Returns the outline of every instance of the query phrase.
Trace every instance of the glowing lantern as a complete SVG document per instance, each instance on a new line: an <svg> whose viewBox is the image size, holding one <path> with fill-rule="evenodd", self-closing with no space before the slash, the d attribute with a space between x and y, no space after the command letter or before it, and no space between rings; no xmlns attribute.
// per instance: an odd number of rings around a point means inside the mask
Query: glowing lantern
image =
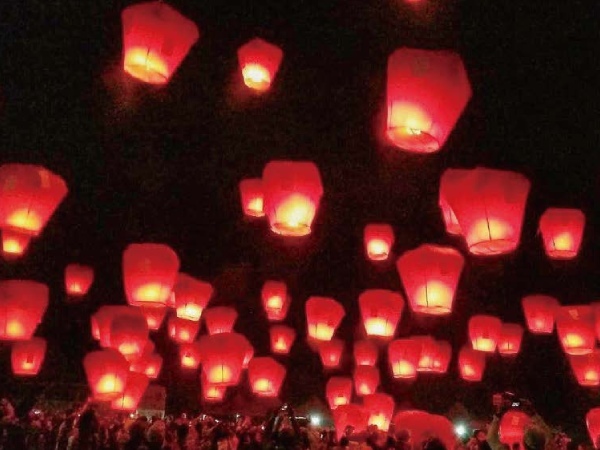
<svg viewBox="0 0 600 450"><path fill-rule="evenodd" d="M485 353L475 350L470 347L465 346L460 350L458 364L461 377L466 381L475 382L481 381L486 365L486 357Z"/></svg>
<svg viewBox="0 0 600 450"><path fill-rule="evenodd" d="M176 342L180 344L185 343L190 343L194 341L200 327L200 322L187 320L174 317L170 317L167 326L169 336Z"/></svg>
<svg viewBox="0 0 600 450"><path fill-rule="evenodd" d="M332 414L338 441L343 437L348 427L352 428L354 433L360 433L366 430L369 417L369 413L362 405L352 404L341 405L332 410Z"/></svg>
<svg viewBox="0 0 600 450"><path fill-rule="evenodd" d="M435 373L446 373L452 356L452 350L451 346L448 342L444 341L436 341L437 349L435 357L432 361L431 366L429 366L430 372Z"/></svg>
<svg viewBox="0 0 600 450"><path fill-rule="evenodd" d="M28 280L5 280L0 282L0 341L25 341L31 339L38 325L42 320L48 306L49 296L49 292L48 287L44 284Z"/></svg>
<svg viewBox="0 0 600 450"><path fill-rule="evenodd" d="M491 353L495 351L500 337L502 326L501 320L495 317L487 315L476 315L471 317L468 326L469 336L474 350Z"/></svg>
<svg viewBox="0 0 600 450"><path fill-rule="evenodd" d="M471 96L471 88L460 56L452 52L399 48L388 58L387 81L387 136L393 144L403 150L418 153L433 153L442 148Z"/></svg>
<svg viewBox="0 0 600 450"><path fill-rule="evenodd" d="M131 307L132 310L125 315L120 315L113 318L110 324L110 347L115 349L121 353L130 362L141 357L148 340L148 336L149 332L146 319L138 309Z"/></svg>
<svg viewBox="0 0 600 450"><path fill-rule="evenodd" d="M65 270L65 285L67 293L72 296L81 296L86 295L92 284L94 279L94 272L92 267L76 264L69 264Z"/></svg>
<svg viewBox="0 0 600 450"><path fill-rule="evenodd" d="M387 224L368 224L364 230L364 245L367 256L370 260L377 261L387 260L395 239L393 228Z"/></svg>
<svg viewBox="0 0 600 450"><path fill-rule="evenodd" d="M369 366L357 366L354 370L353 378L355 391L358 396L367 396L375 393L380 382L380 375L377 367Z"/></svg>
<svg viewBox="0 0 600 450"><path fill-rule="evenodd" d="M228 333L232 332L236 319L237 321L238 313L234 308L228 307L213 307L205 311L205 321L208 332L210 335L222 333Z"/></svg>
<svg viewBox="0 0 600 450"><path fill-rule="evenodd" d="M458 169L447 169L442 175L440 181L439 198L438 202L441 210L446 230L448 234L455 235L461 235L461 228L453 211L446 198L449 196L449 191L460 189L462 179L470 174L468 170Z"/></svg>
<svg viewBox="0 0 600 450"><path fill-rule="evenodd" d="M149 330L154 331L159 330L166 315L167 311L166 307L161 308L151 307L139 307L140 311L146 319Z"/></svg>
<svg viewBox="0 0 600 450"><path fill-rule="evenodd" d="M250 179L244 179L239 184L240 197L243 211L246 216L253 217L262 217L265 215L264 210L264 196L262 186L262 180L259 178L254 178Z"/></svg>
<svg viewBox="0 0 600 450"><path fill-rule="evenodd" d="M202 396L204 401L210 403L214 403L219 402L223 400L226 392L226 386L219 386L213 385L207 382L203 374L201 376L201 382Z"/></svg>
<svg viewBox="0 0 600 450"><path fill-rule="evenodd" d="M531 183L522 175L514 172L496 170L480 167L468 171L460 180L454 188L445 192L445 198L453 211L469 249L470 253L477 255L496 255L509 253L515 250L519 243L525 208Z"/></svg>
<svg viewBox="0 0 600 450"><path fill-rule="evenodd" d="M202 369L208 383L212 385L223 386L232 386L238 383L247 349L247 340L242 335L235 333L222 333L209 336L201 341Z"/></svg>
<svg viewBox="0 0 600 450"><path fill-rule="evenodd" d="M128 302L134 306L149 306L164 307L169 299L173 287L177 278L179 267L179 259L176 253L167 245L148 243L144 244L131 244L124 250L122 263L124 283Z"/></svg>
<svg viewBox="0 0 600 450"><path fill-rule="evenodd" d="M286 368L270 357L256 357L249 362L248 369L248 376L251 388L254 393L261 397L277 397L286 374Z"/></svg>
<svg viewBox="0 0 600 450"><path fill-rule="evenodd" d="M600 407L596 407L589 410L586 416L586 424L590 438L595 448L599 448L600 426Z"/></svg>
<svg viewBox="0 0 600 450"><path fill-rule="evenodd" d="M400 294L392 291L380 289L371 289L363 292L359 297L359 303L362 319L367 335L387 338L392 337L395 332L397 324L400 319L404 306L404 300Z"/></svg>
<svg viewBox="0 0 600 450"><path fill-rule="evenodd" d="M343 306L332 298L313 296L308 299L305 304L305 308L308 330L308 337L318 341L326 341L331 340L345 313Z"/></svg>
<svg viewBox="0 0 600 450"><path fill-rule="evenodd" d="M355 341L354 346L354 357L356 365L368 365L373 366L377 364L378 356L378 349L377 345L373 342L368 340L361 340L359 341Z"/></svg>
<svg viewBox="0 0 600 450"><path fill-rule="evenodd" d="M531 422L531 418L524 412L512 409L505 413L500 420L499 431L499 437L501 442L508 445L518 444L522 445L525 432Z"/></svg>
<svg viewBox="0 0 600 450"><path fill-rule="evenodd" d="M132 362L130 366L130 371L138 373L142 373L150 379L157 379L160 373L162 367L163 359L159 354L153 353L148 354L143 354L141 358L136 361Z"/></svg>
<svg viewBox="0 0 600 450"><path fill-rule="evenodd" d="M284 320L288 312L290 304L290 299L288 295L286 283L277 281L266 281L263 286L261 291L262 303L269 321L280 321Z"/></svg>
<svg viewBox="0 0 600 450"><path fill-rule="evenodd" d="M364 397L363 402L365 408L369 413L368 425L373 425L377 426L378 430L387 431L394 413L395 403L393 398L389 395L381 393L374 393Z"/></svg>
<svg viewBox="0 0 600 450"><path fill-rule="evenodd" d="M123 356L117 351L110 349L89 352L84 358L83 362L88 384L92 392L94 399L98 401L111 401L123 394L129 372L129 364Z"/></svg>
<svg viewBox="0 0 600 450"><path fill-rule="evenodd" d="M395 340L389 343L388 348L388 358L392 373L394 378L407 379L414 379L417 375L417 370L422 351L423 344L420 340L409 338Z"/></svg>
<svg viewBox="0 0 600 450"><path fill-rule="evenodd" d="M570 355L569 358L573 372L579 384L586 387L595 387L600 386L600 351L596 349L592 353L584 355Z"/></svg>
<svg viewBox="0 0 600 450"><path fill-rule="evenodd" d="M16 342L12 345L11 354L12 373L17 376L34 376L38 374L44 361L47 346L46 339L35 337L29 340Z"/></svg>
<svg viewBox="0 0 600 450"><path fill-rule="evenodd" d="M138 313L134 308L123 305L102 305L95 314L91 316L91 329L93 338L99 341L101 346L105 348L110 347L110 329L113 318L130 314L134 315Z"/></svg>
<svg viewBox="0 0 600 450"><path fill-rule="evenodd" d="M576 257L580 248L586 219L584 214L581 210L575 209L549 208L543 214L540 219L539 226L544 244L546 255L552 259L571 259Z"/></svg>
<svg viewBox="0 0 600 450"><path fill-rule="evenodd" d="M339 366L340 361L344 348L344 342L340 339L334 338L328 341L322 341L318 343L318 347L319 353L322 363L325 368L335 368Z"/></svg>
<svg viewBox="0 0 600 450"><path fill-rule="evenodd" d="M130 372L127 377L125 388L122 394L111 402L111 409L121 411L132 411L136 410L138 405L142 398L149 384L149 380L147 376L143 374L132 372Z"/></svg>
<svg viewBox="0 0 600 450"><path fill-rule="evenodd" d="M17 231L5 229L1 231L2 245L2 251L3 255L6 260L17 259L25 253L29 245L31 239L30 235Z"/></svg>
<svg viewBox="0 0 600 450"><path fill-rule="evenodd" d="M179 273L173 291L175 299L175 305L177 317L188 320L199 321L204 310L209 302L213 292L213 288L211 284L202 281L183 273Z"/></svg>
<svg viewBox="0 0 600 450"><path fill-rule="evenodd" d="M199 32L196 25L173 8L162 1L153 1L133 5L124 9L121 14L123 33L123 62L125 72L137 79L150 84L164 84L168 82L199 37Z"/></svg>
<svg viewBox="0 0 600 450"><path fill-rule="evenodd" d="M238 53L238 58L245 85L250 88L256 91L261 92L268 90L280 66L283 56L283 51L278 47L259 38L255 38L250 41L239 48Z"/></svg>
<svg viewBox="0 0 600 450"><path fill-rule="evenodd" d="M294 342L296 337L296 333L295 329L287 326L281 325L275 325L270 327L270 334L271 352L278 354L288 354Z"/></svg>
<svg viewBox="0 0 600 450"><path fill-rule="evenodd" d="M264 207L272 231L283 236L304 236L311 233L311 227L323 193L323 189L320 174L316 165L311 162L277 161L271 161L265 167L262 175L264 194Z"/></svg>
<svg viewBox="0 0 600 450"><path fill-rule="evenodd" d="M179 349L180 363L181 367L185 369L197 369L201 361L201 357L200 346L198 342L191 343L183 343L179 345Z"/></svg>
<svg viewBox="0 0 600 450"><path fill-rule="evenodd" d="M563 306L558 309L556 319L556 326L559 339L566 354L573 355L579 355L591 353L595 346L596 335L595 334L595 323L594 312L591 306L585 305L574 305L572 306Z"/></svg>
<svg viewBox="0 0 600 450"><path fill-rule="evenodd" d="M333 410L340 406L350 404L352 396L353 383L351 378L345 377L332 377L327 381L326 388L326 396L330 409Z"/></svg>
<svg viewBox="0 0 600 450"><path fill-rule="evenodd" d="M522 305L528 328L532 333L539 334L551 334L554 328L555 316L560 306L558 300L552 297L545 295L530 295L522 298Z"/></svg>
<svg viewBox="0 0 600 450"><path fill-rule="evenodd" d="M451 358L451 348L447 342L443 341L437 341L429 336L415 336L411 338L421 344L421 351L417 368L417 372L434 373L445 373Z"/></svg>
<svg viewBox="0 0 600 450"><path fill-rule="evenodd" d="M412 310L417 313L436 315L445 315L451 313L456 290L464 264L464 259L460 253L452 248L426 244L406 252L397 261L397 269L405 289Z"/></svg>
<svg viewBox="0 0 600 450"><path fill-rule="evenodd" d="M523 328L521 325L512 323L504 323L503 322L497 347L500 354L504 356L510 356L518 354L520 350L523 333Z"/></svg>

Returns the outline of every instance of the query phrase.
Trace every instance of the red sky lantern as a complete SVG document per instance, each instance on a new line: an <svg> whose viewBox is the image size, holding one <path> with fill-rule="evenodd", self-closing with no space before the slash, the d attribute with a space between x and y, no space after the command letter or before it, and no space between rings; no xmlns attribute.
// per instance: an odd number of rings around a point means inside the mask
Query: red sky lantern
<svg viewBox="0 0 600 450"><path fill-rule="evenodd" d="M353 382L351 378L345 377L332 377L327 381L326 388L326 396L330 409L333 410L340 406L350 404L352 396Z"/></svg>
<svg viewBox="0 0 600 450"><path fill-rule="evenodd" d="M460 56L449 51L435 51L405 48L399 48L388 58L387 81L387 136L393 145L405 151L417 153L433 153L442 148L468 102L471 96L471 87Z"/></svg>
<svg viewBox="0 0 600 450"><path fill-rule="evenodd" d="M460 351L458 361L459 372L462 378L467 381L476 382L481 381L485 370L486 362L486 357L485 353L473 349L469 346L465 346Z"/></svg>
<svg viewBox="0 0 600 450"><path fill-rule="evenodd" d="M206 310L204 316L205 322L208 332L210 335L222 333L231 333L238 317L238 313L234 308L222 306L224 307L214 307Z"/></svg>
<svg viewBox="0 0 600 450"><path fill-rule="evenodd" d="M75 296L81 296L86 295L92 284L94 279L94 271L92 267L76 264L69 264L65 269L65 288L68 295Z"/></svg>
<svg viewBox="0 0 600 450"><path fill-rule="evenodd" d="M12 371L15 376L34 376L39 373L45 357L47 345L46 340L38 337L35 337L29 340L16 342L12 345L11 356Z"/></svg>
<svg viewBox="0 0 600 450"><path fill-rule="evenodd" d="M200 346L197 341L192 343L183 343L179 345L179 349L180 365L183 369L197 369L201 362L201 357Z"/></svg>
<svg viewBox="0 0 600 450"><path fill-rule="evenodd" d="M111 409L119 411L135 411L149 384L149 380L147 376L143 374L133 372L129 372L123 393L111 402Z"/></svg>
<svg viewBox="0 0 600 450"><path fill-rule="evenodd" d="M97 312L91 316L90 322L92 335L94 339L100 341L100 345L105 348L110 346L110 328L113 318L121 315L125 315L134 311L131 307L123 305L104 305L99 308Z"/></svg>
<svg viewBox="0 0 600 450"><path fill-rule="evenodd" d="M200 322L187 320L174 317L170 317L167 326L169 337L177 343L190 343L194 341L199 330L200 326Z"/></svg>
<svg viewBox="0 0 600 450"><path fill-rule="evenodd" d="M547 256L552 259L571 259L576 257L580 248L586 219L584 213L578 209L548 208L542 215L540 219L539 226Z"/></svg>
<svg viewBox="0 0 600 450"><path fill-rule="evenodd" d="M290 161L271 161L265 166L262 177L263 183L265 212L269 220L271 229L274 233L286 236L304 236L311 233L311 229L323 192L323 188L319 171L316 165L312 162Z"/></svg>
<svg viewBox="0 0 600 450"><path fill-rule="evenodd" d="M152 84L166 84L175 72L199 37L199 30L194 23L167 4L161 1L134 4L124 9L121 14L123 33L123 59L124 71L133 77L144 82Z"/></svg>
<svg viewBox="0 0 600 450"><path fill-rule="evenodd" d="M358 396L367 396L375 393L380 382L380 375L377 367L369 366L357 366L354 370L353 378L355 391Z"/></svg>
<svg viewBox="0 0 600 450"><path fill-rule="evenodd" d="M94 399L98 401L111 401L123 394L129 372L129 364L123 356L117 351L113 349L105 349L88 353L84 358L83 363L88 383L93 395Z"/></svg>
<svg viewBox="0 0 600 450"><path fill-rule="evenodd" d="M411 308L414 312L433 315L442 315L451 314L456 290L464 265L464 259L458 251L450 247L444 247L430 244L426 244L406 252L397 260L397 270L404 286Z"/></svg>
<svg viewBox="0 0 600 450"><path fill-rule="evenodd" d="M414 336L412 339L416 340L422 344L421 352L417 368L417 372L432 373L445 373L449 364L451 357L451 347L446 341L438 341L429 336Z"/></svg>
<svg viewBox="0 0 600 450"><path fill-rule="evenodd" d="M377 364L379 351L377 345L373 342L369 340L360 340L354 342L354 355L355 365L368 365L373 366Z"/></svg>
<svg viewBox="0 0 600 450"><path fill-rule="evenodd" d="M359 297L359 303L362 319L367 335L385 338L389 338L394 335L404 307L404 300L400 294L389 290L379 289L370 289L363 292Z"/></svg>
<svg viewBox="0 0 600 450"><path fill-rule="evenodd" d="M264 210L264 197L262 185L262 179L259 178L243 179L239 184L240 197L241 201L242 209L245 215L249 217L262 217L265 215Z"/></svg>
<svg viewBox="0 0 600 450"><path fill-rule="evenodd" d="M259 38L254 38L239 48L238 53L238 59L245 85L250 88L256 91L261 92L268 90L275 77L283 58L283 51L278 47Z"/></svg>
<svg viewBox="0 0 600 450"><path fill-rule="evenodd" d="M326 341L331 340L337 328L341 322L345 314L343 306L332 298L325 297L313 296L308 299L305 304L305 309L308 331L308 337L318 341Z"/></svg>
<svg viewBox="0 0 600 450"><path fill-rule="evenodd" d="M500 441L505 444L509 445L518 444L523 448L523 438L526 430L529 426L531 419L527 414L519 410L511 409L503 415L500 421L499 432Z"/></svg>
<svg viewBox="0 0 600 450"><path fill-rule="evenodd" d="M354 430L353 433L360 433L366 430L370 413L361 405L355 404L349 404L347 405L341 405L333 410L332 411L333 420L338 441L344 436L347 428L350 427Z"/></svg>
<svg viewBox="0 0 600 450"><path fill-rule="evenodd" d="M391 369L393 377L399 379L411 379L416 378L418 365L421 355L423 345L419 340L408 338L394 340L388 344L388 359Z"/></svg>
<svg viewBox="0 0 600 450"><path fill-rule="evenodd" d="M210 300L213 294L213 288L211 284L197 279L185 273L179 273L173 291L175 299L175 305L177 317L188 320L199 321L203 312Z"/></svg>
<svg viewBox="0 0 600 450"><path fill-rule="evenodd" d="M223 386L232 386L238 383L247 349L247 340L241 335L237 333L222 333L209 336L201 341L202 369L208 383L212 385Z"/></svg>
<svg viewBox="0 0 600 450"><path fill-rule="evenodd" d="M267 397L272 398L277 397L286 375L286 368L271 357L255 357L249 362L248 369L248 376L251 388L253 393L261 397Z"/></svg>
<svg viewBox="0 0 600 450"><path fill-rule="evenodd" d="M162 366L163 360L161 356L156 353L150 353L148 354L143 354L141 358L136 361L132 362L130 366L130 371L144 374L150 379L157 379L160 373Z"/></svg>
<svg viewBox="0 0 600 450"><path fill-rule="evenodd" d="M296 333L295 329L284 325L273 325L270 329L270 334L271 352L277 354L287 355L290 351L296 337Z"/></svg>
<svg viewBox="0 0 600 450"><path fill-rule="evenodd" d="M227 386L216 386L209 383L206 381L203 372L200 377L201 381L202 397L204 402L211 403L216 403L220 402L224 399L226 392Z"/></svg>
<svg viewBox="0 0 600 450"><path fill-rule="evenodd" d="M586 424L590 438L595 448L599 448L600 426L600 407L596 407L589 410L586 416Z"/></svg>
<svg viewBox="0 0 600 450"><path fill-rule="evenodd" d="M522 302L523 310L528 328L532 333L539 334L551 334L554 328L555 316L560 306L558 300L551 296L535 294L523 297Z"/></svg>
<svg viewBox="0 0 600 450"><path fill-rule="evenodd" d="M454 213L447 199L449 192L456 189L460 189L462 179L469 174L469 170L457 169L447 169L442 175L440 180L439 197L438 201L447 233L453 235L460 235L462 234L460 226Z"/></svg>
<svg viewBox="0 0 600 450"><path fill-rule="evenodd" d="M170 296L178 275L179 265L179 259L177 255L169 246L162 244L146 243L142 244L131 244L124 250L122 263L124 283L128 302L134 306L149 306L164 307Z"/></svg>
<svg viewBox="0 0 600 450"><path fill-rule="evenodd" d="M44 284L28 280L5 280L0 282L0 341L25 341L31 339L37 327L42 320L48 306L49 298L49 292L48 287Z"/></svg>
<svg viewBox="0 0 600 450"><path fill-rule="evenodd" d="M569 359L571 367L579 385L586 387L595 387L600 386L600 350L596 349L591 353L584 355L569 355Z"/></svg>
<svg viewBox="0 0 600 450"><path fill-rule="evenodd" d="M363 400L364 406L369 413L368 425L373 425L377 426L377 429L383 431L387 431L391 422L394 413L395 405L394 399L389 395L381 393L375 393L370 395L365 396Z"/></svg>
<svg viewBox="0 0 600 450"><path fill-rule="evenodd" d="M328 341L322 341L318 343L318 348L320 357L324 368L338 368L340 361L344 348L344 341L340 339L334 338Z"/></svg>
<svg viewBox="0 0 600 450"><path fill-rule="evenodd" d="M150 331L155 331L159 330L166 315L167 311L166 307L161 308L153 307L139 307L140 311L146 319L148 327Z"/></svg>
<svg viewBox="0 0 600 450"><path fill-rule="evenodd" d="M499 340L502 327L502 321L496 317L487 315L474 315L469 321L468 330L473 349L484 352L493 353L496 349Z"/></svg>
<svg viewBox="0 0 600 450"><path fill-rule="evenodd" d="M17 259L25 253L31 240L31 236L24 233L12 230L5 229L0 232L2 240L2 252L4 259L9 260Z"/></svg>
<svg viewBox="0 0 600 450"><path fill-rule="evenodd" d="M368 224L364 230L364 241L365 251L368 258L373 261L380 261L387 260L395 240L394 231L390 224Z"/></svg>
<svg viewBox="0 0 600 450"><path fill-rule="evenodd" d="M262 303L269 321L283 321L287 315L289 308L291 302L287 290L287 285L283 282L270 280L264 283L261 293Z"/></svg>
<svg viewBox="0 0 600 450"><path fill-rule="evenodd" d="M595 321L594 312L591 306L587 305L574 305L570 306L562 306L557 310L556 323L557 333L564 351L569 355L579 355L591 353L595 346L596 337L595 330Z"/></svg>
<svg viewBox="0 0 600 450"><path fill-rule="evenodd" d="M497 346L499 353L504 356L513 356L518 354L520 350L523 334L523 328L520 324L512 323L503 323L502 326L499 339Z"/></svg>
<svg viewBox="0 0 600 450"><path fill-rule="evenodd" d="M452 347L448 342L444 341L437 341L438 347L436 358L433 363L431 372L436 373L446 373L452 357Z"/></svg>
<svg viewBox="0 0 600 450"><path fill-rule="evenodd" d="M118 315L111 320L110 329L110 347L118 351L130 362L141 357L145 348L148 338L149 332L146 319L140 311L136 308L131 307L131 310L125 315Z"/></svg>
<svg viewBox="0 0 600 450"><path fill-rule="evenodd" d="M445 192L445 198L454 213L470 253L477 255L496 255L509 253L515 250L519 244L524 213L530 187L530 182L522 174L479 167L468 171L461 179L456 187Z"/></svg>

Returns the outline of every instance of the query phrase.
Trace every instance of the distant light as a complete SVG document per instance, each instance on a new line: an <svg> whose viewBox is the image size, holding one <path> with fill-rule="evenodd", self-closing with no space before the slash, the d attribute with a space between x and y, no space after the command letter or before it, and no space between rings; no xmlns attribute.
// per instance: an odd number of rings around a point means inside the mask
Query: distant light
<svg viewBox="0 0 600 450"><path fill-rule="evenodd" d="M310 418L310 422L312 426L320 426L321 422L321 417L317 415L311 415Z"/></svg>
<svg viewBox="0 0 600 450"><path fill-rule="evenodd" d="M466 436L468 431L466 426L463 424L457 424L455 427L455 433L460 437L464 437Z"/></svg>

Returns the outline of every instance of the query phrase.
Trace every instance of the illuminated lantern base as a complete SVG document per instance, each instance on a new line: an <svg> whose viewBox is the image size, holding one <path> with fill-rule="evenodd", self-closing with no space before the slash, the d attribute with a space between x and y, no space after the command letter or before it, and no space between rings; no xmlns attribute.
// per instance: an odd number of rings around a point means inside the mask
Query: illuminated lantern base
<svg viewBox="0 0 600 450"><path fill-rule="evenodd" d="M508 223L492 218L488 218L475 223L473 227L465 233L465 237L468 244L470 253L477 255L498 255L512 252L517 248L519 241L519 237Z"/></svg>
<svg viewBox="0 0 600 450"><path fill-rule="evenodd" d="M2 252L5 259L9 260L21 257L27 249L32 237L21 233L9 230L2 230Z"/></svg>
<svg viewBox="0 0 600 450"><path fill-rule="evenodd" d="M176 309L176 313L177 317L183 319L193 321L199 321L203 312L203 308L196 304L192 304L190 303Z"/></svg>
<svg viewBox="0 0 600 450"><path fill-rule="evenodd" d="M453 291L446 285L440 282L432 281L422 286L416 291L415 298L415 303L411 305L415 312L433 315L446 315L451 313L451 307L453 303Z"/></svg>
<svg viewBox="0 0 600 450"><path fill-rule="evenodd" d="M113 374L106 374L99 379L94 388L94 399L100 401L111 401L121 396L124 391L126 380Z"/></svg>
<svg viewBox="0 0 600 450"><path fill-rule="evenodd" d="M374 318L370 318L365 321L364 324L367 335L371 336L386 337L392 337L395 331L395 326L387 320L383 318L376 317Z"/></svg>
<svg viewBox="0 0 600 450"><path fill-rule="evenodd" d="M402 102L397 102L392 105L390 113L387 135L391 142L396 146L406 151L417 153L432 153L440 150L440 144L436 138L430 133L433 126L432 121L426 113L418 106Z"/></svg>
<svg viewBox="0 0 600 450"><path fill-rule="evenodd" d="M147 48L131 48L126 51L124 59L124 71L135 78L150 84L166 84L168 80L168 70L167 65L162 59Z"/></svg>
<svg viewBox="0 0 600 450"><path fill-rule="evenodd" d="M485 352L494 352L497 346L497 342L494 339L478 338L472 341L473 349L478 351Z"/></svg>
<svg viewBox="0 0 600 450"><path fill-rule="evenodd" d="M231 383L233 379L233 373L229 366L223 364L219 364L207 369L206 371L208 383L214 385L226 385Z"/></svg>
<svg viewBox="0 0 600 450"><path fill-rule="evenodd" d="M390 423L390 419L384 414L380 413L376 414L371 414L368 421L368 425L376 425L378 430L387 431L389 427Z"/></svg>
<svg viewBox="0 0 600 450"><path fill-rule="evenodd" d="M373 239L368 242L367 247L367 252L369 259L376 261L380 261L387 260L390 250L388 243L380 239Z"/></svg>
<svg viewBox="0 0 600 450"><path fill-rule="evenodd" d="M417 375L417 367L413 364L407 361L399 361L392 364L392 371L394 378L399 379L414 379Z"/></svg>
<svg viewBox="0 0 600 450"><path fill-rule="evenodd" d="M299 194L292 194L279 204L275 213L274 218L271 222L271 228L273 232L285 236L299 237L307 235L311 233L311 227L313 219L316 213L316 207L309 198Z"/></svg>
<svg viewBox="0 0 600 450"><path fill-rule="evenodd" d="M247 64L242 68L242 73L244 80L244 84L248 87L256 91L263 92L269 89L271 82L271 78L269 73L266 68L259 64Z"/></svg>
<svg viewBox="0 0 600 450"><path fill-rule="evenodd" d="M572 333L568 333L562 338L562 342L565 352L570 355L584 355L592 353L593 349L589 344L588 346L588 341L578 334Z"/></svg>

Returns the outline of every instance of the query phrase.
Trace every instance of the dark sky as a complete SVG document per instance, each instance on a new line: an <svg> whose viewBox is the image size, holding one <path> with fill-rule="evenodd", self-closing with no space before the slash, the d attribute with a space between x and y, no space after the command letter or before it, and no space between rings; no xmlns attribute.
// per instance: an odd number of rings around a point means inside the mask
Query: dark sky
<svg viewBox="0 0 600 450"><path fill-rule="evenodd" d="M519 298L534 291L556 295L565 305L593 301L600 295L599 230L600 104L597 13L588 1L425 1L414 9L400 0L231 1L215 0L173 0L169 3L198 24L202 36L167 87L158 89L140 85L122 73L120 12L130 1L19 0L0 4L0 162L38 163L64 176L71 191L40 237L23 260L11 264L0 262L0 278L28 277L51 285L51 306L38 333L50 339L49 358L39 380L82 380L81 357L95 346L89 337L88 316L99 304L124 302L120 256L128 242L166 242L179 253L184 271L215 283L217 292L212 304L233 304L241 312L237 330L247 333L261 354L268 350L268 327L258 299L261 283L272 276L287 280L294 301L288 321L304 332L303 302L309 295L331 295L343 303L348 313L338 333L350 343L359 333L357 295L365 288L401 288L394 264L376 266L364 261L361 232L368 221L389 221L396 230L395 255L426 242L465 247L445 234L436 202L439 178L445 168L481 165L523 172L532 182L521 245L514 255L489 259L468 257L452 316L425 322L405 311L398 335L428 332L451 341L456 351L466 340L466 322L473 313L493 313L508 321L523 321ZM377 138L383 126L386 63L388 55L399 46L454 49L463 56L473 87L474 96L442 152L429 156L403 155ZM490 413L491 393L510 388L527 397L554 423L581 427L586 408L597 403L597 394L576 387L556 339L526 335L522 353L512 363L493 357L482 385L468 386L457 378L455 361L445 377L424 377L409 387L384 379L384 387L402 401L440 413L459 400L477 412ZM325 193L311 237L294 240L272 236L264 222L248 222L241 217L236 184L244 177L259 176L267 161L284 158L313 160L321 170ZM580 257L570 263L550 263L544 256L536 230L539 215L549 206L581 207L589 219ZM244 95L236 58L236 48L257 34L281 46L286 55L271 92L258 100ZM294 348L282 397L300 401L315 392L322 395L324 376L317 357L302 344ZM88 263L96 268L96 280L86 305L65 306L61 277L68 262ZM176 406L197 389L195 376L182 375L175 364L174 346L158 335L158 347L168 360L161 382L170 387ZM2 347L0 367L5 378L9 368L8 347Z"/></svg>

